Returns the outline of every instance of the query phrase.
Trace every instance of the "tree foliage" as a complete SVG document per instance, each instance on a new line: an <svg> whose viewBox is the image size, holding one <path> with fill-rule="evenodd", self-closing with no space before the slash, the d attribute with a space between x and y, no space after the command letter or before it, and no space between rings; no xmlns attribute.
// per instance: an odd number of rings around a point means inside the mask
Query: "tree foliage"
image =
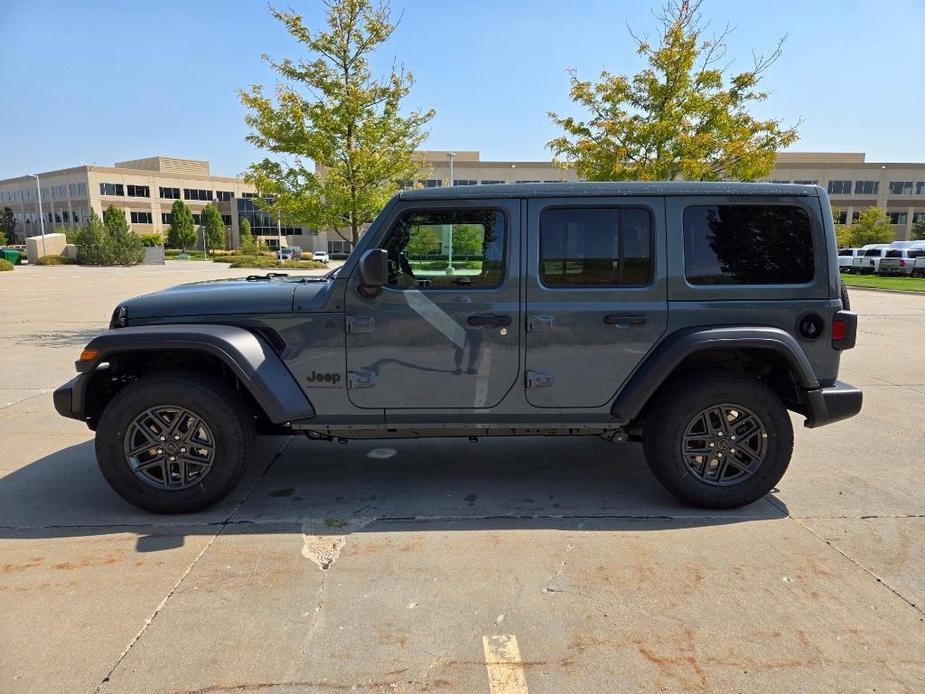
<svg viewBox="0 0 925 694"><path fill-rule="evenodd" d="M858 220L850 226L850 245L855 248L870 244L891 243L895 237L889 218L883 209L872 205L860 213Z"/></svg>
<svg viewBox="0 0 925 694"><path fill-rule="evenodd" d="M144 256L143 240L132 231L126 219L124 210L111 205L104 211L103 221L110 238L111 257L108 264L123 265L133 265L141 262Z"/></svg>
<svg viewBox="0 0 925 694"><path fill-rule="evenodd" d="M427 225L414 227L406 245L405 250L412 256L420 257L434 253L440 250L441 244L441 237L433 226Z"/></svg>
<svg viewBox="0 0 925 694"><path fill-rule="evenodd" d="M202 210L202 216L201 218L208 248L213 250L217 248L224 249L226 245L226 228L220 212L214 204L210 203Z"/></svg>
<svg viewBox="0 0 925 694"><path fill-rule="evenodd" d="M78 248L77 260L79 264L98 265L112 265L114 256L113 245L111 235L95 210L91 208L88 222L80 227L75 235L75 242Z"/></svg>
<svg viewBox="0 0 925 694"><path fill-rule="evenodd" d="M305 25L300 14L271 9L271 13L304 48L307 56L298 59L266 60L286 82L277 86L274 100L257 84L238 94L249 112L245 120L252 130L247 141L275 155L251 165L246 177L266 200L261 206L284 219L328 230L355 244L361 231L404 182L420 177L424 166L413 153L427 136L423 128L435 112L415 110L405 116L401 115L401 104L413 85L413 75L402 67L393 66L390 76L374 79L368 63L368 57L390 37L395 29L387 5L373 6L370 0L327 0L327 29L313 30ZM314 162L314 170L307 169L309 161Z"/></svg>
<svg viewBox="0 0 925 694"><path fill-rule="evenodd" d="M4 244L13 240L15 232L15 220L14 211L9 206L5 206L0 213L0 244Z"/></svg>
<svg viewBox="0 0 925 694"><path fill-rule="evenodd" d="M485 231L483 226L478 224L462 224L453 226L453 238L452 242L454 255L463 256L472 256L481 255L483 249L484 235Z"/></svg>
<svg viewBox="0 0 925 694"><path fill-rule="evenodd" d="M195 245L197 236L191 212L187 205L181 200L175 200L171 209L171 221L167 237L167 244L173 248L178 248L184 251L188 248Z"/></svg>
<svg viewBox="0 0 925 694"><path fill-rule="evenodd" d="M911 233L911 238L914 240L925 240L925 215L923 215L918 221L914 222Z"/></svg>
<svg viewBox="0 0 925 694"><path fill-rule="evenodd" d="M645 38L629 32L648 67L632 77L602 72L598 83L582 80L571 70L571 100L589 114L587 120L550 112L551 119L566 132L548 143L556 163L564 167L575 167L580 178L595 180L754 180L768 175L774 166L776 152L798 140L796 127L784 128L779 120L757 118L749 113L748 106L768 98L759 86L765 72L780 57L783 38L768 56L756 55L751 69L731 75L724 64L727 38L731 31L728 27L717 37L707 39L699 11L702 0L668 0L659 16L661 36L656 47Z"/></svg>
<svg viewBox="0 0 925 694"><path fill-rule="evenodd" d="M251 226L249 220L245 218L241 218L239 222L240 226L240 232L239 249L242 254L247 255L257 255L258 251L258 244L251 230Z"/></svg>

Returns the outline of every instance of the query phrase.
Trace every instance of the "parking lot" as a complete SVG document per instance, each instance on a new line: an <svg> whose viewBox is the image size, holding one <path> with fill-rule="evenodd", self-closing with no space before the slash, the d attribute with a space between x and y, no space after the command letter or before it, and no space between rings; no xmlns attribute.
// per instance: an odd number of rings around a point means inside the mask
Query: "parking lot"
<svg viewBox="0 0 925 694"><path fill-rule="evenodd" d="M73 362L86 340L104 328L118 299L188 281L248 273L206 263L170 264L161 268L20 267L0 277L4 308L0 342L0 692L247 692L410 691L522 693L649 691L848 691L925 691L925 359L925 296L854 290L851 301L861 317L857 347L842 359L841 378L865 389L865 407L858 418L810 431L794 416L796 443L792 466L773 495L737 512L705 512L680 506L650 475L637 444L613 444L597 438L492 440L313 442L301 437L264 437L256 463L230 498L204 514L160 518L131 508L111 491L96 468L91 431L54 413L50 391L73 375Z"/></svg>

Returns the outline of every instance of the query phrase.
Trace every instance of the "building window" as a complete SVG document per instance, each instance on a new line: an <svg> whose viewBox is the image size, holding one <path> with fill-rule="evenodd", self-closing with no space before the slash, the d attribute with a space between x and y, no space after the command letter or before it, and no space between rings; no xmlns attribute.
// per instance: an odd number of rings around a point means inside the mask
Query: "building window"
<svg viewBox="0 0 925 694"><path fill-rule="evenodd" d="M443 183L441 179L427 179L418 182L425 188L431 188L442 187Z"/></svg>
<svg viewBox="0 0 925 694"><path fill-rule="evenodd" d="M127 195L130 197L139 197L150 198L150 190L149 186L135 185L128 184L127 187Z"/></svg>
<svg viewBox="0 0 925 694"><path fill-rule="evenodd" d="M188 200L211 201L212 199L212 191L203 189L183 189L184 199Z"/></svg>
<svg viewBox="0 0 925 694"><path fill-rule="evenodd" d="M837 210L835 215L833 215L835 224L845 224L847 221L847 210Z"/></svg>
<svg viewBox="0 0 925 694"><path fill-rule="evenodd" d="M100 189L100 195L109 196L124 196L124 189L123 184L105 183L101 182L99 185Z"/></svg>
<svg viewBox="0 0 925 694"><path fill-rule="evenodd" d="M689 283L697 285L745 284L753 285L809 283L814 277L814 257L810 219L804 208L787 205L717 205L686 207L683 215L685 274Z"/></svg>
<svg viewBox="0 0 925 694"><path fill-rule="evenodd" d="M914 212L912 217L912 221L915 225L915 223L925 222L925 212Z"/></svg>
<svg viewBox="0 0 925 694"><path fill-rule="evenodd" d="M652 226L650 212L643 208L620 208L573 209L565 208L544 210L540 219L540 278L546 287L566 287L639 286L650 284L652 273Z"/></svg>
<svg viewBox="0 0 925 694"><path fill-rule="evenodd" d="M453 184L455 186L462 186L477 185L477 180L475 179L454 179Z"/></svg>
<svg viewBox="0 0 925 694"><path fill-rule="evenodd" d="M480 181L480 184L483 185L504 184L505 181L498 179L485 179Z"/></svg>
<svg viewBox="0 0 925 694"><path fill-rule="evenodd" d="M794 184L805 185L817 185L819 181L815 180L794 180Z"/></svg>
<svg viewBox="0 0 925 694"><path fill-rule="evenodd" d="M892 195L912 195L913 185L913 181L891 181L889 184L889 193Z"/></svg>
<svg viewBox="0 0 925 694"><path fill-rule="evenodd" d="M152 224L152 212L130 211L130 219L132 224Z"/></svg>
<svg viewBox="0 0 925 694"><path fill-rule="evenodd" d="M850 180L832 180L828 182L828 194L851 194L852 183Z"/></svg>
<svg viewBox="0 0 925 694"><path fill-rule="evenodd" d="M197 226L201 224L201 213L193 213L192 215L193 223Z"/></svg>
<svg viewBox="0 0 925 694"><path fill-rule="evenodd" d="M167 212L167 213L161 212L161 222L163 225L167 225L171 224L172 213Z"/></svg>
<svg viewBox="0 0 925 694"><path fill-rule="evenodd" d="M916 182L915 187L915 195L925 195L925 181L921 182Z"/></svg>
<svg viewBox="0 0 925 694"><path fill-rule="evenodd" d="M862 181L855 181L854 190L854 194L873 195L878 194L879 186L879 181L866 180Z"/></svg>
<svg viewBox="0 0 925 694"><path fill-rule="evenodd" d="M542 181L538 180L516 180L515 182L519 184L534 184L539 183Z"/></svg>
<svg viewBox="0 0 925 694"><path fill-rule="evenodd" d="M856 223L859 219L862 211L856 210L852 212L852 223Z"/></svg>
<svg viewBox="0 0 925 694"><path fill-rule="evenodd" d="M234 197L234 193L231 191L216 191L215 195L217 201L231 201Z"/></svg>
<svg viewBox="0 0 925 694"><path fill-rule="evenodd" d="M249 199L257 198L258 197L256 193L249 192L246 192L242 193L242 198Z"/></svg>
<svg viewBox="0 0 925 694"><path fill-rule="evenodd" d="M223 222L224 223L226 227L230 227L232 223L231 215L227 215L223 214L224 215L221 215Z"/></svg>
<svg viewBox="0 0 925 694"><path fill-rule="evenodd" d="M906 225L908 218L908 212L898 212L888 211L887 214L890 220L890 223L896 225Z"/></svg>
<svg viewBox="0 0 925 694"><path fill-rule="evenodd" d="M768 182L772 184L789 184L792 182L788 179L786 180L769 180Z"/></svg>
<svg viewBox="0 0 925 694"><path fill-rule="evenodd" d="M180 199L180 189L171 187L159 187L160 194L160 198L165 199Z"/></svg>

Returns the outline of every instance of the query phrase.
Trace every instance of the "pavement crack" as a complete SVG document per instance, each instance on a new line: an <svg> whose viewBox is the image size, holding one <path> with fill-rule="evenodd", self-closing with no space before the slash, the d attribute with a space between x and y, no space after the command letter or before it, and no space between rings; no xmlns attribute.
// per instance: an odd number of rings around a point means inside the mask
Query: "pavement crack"
<svg viewBox="0 0 925 694"><path fill-rule="evenodd" d="M565 590L557 585L554 585L564 574L568 565L568 561L567 558L561 561L555 571L549 577L543 590L544 593L567 592ZM565 552L566 556L573 550L575 546L573 543L569 543L566 548Z"/></svg>
<svg viewBox="0 0 925 694"><path fill-rule="evenodd" d="M798 518L794 518L795 521L815 537L822 541L864 572L883 586L901 600L920 614L925 615L925 611L920 607L903 595L881 577L854 558L849 554L816 532L809 526L804 523Z"/></svg>
<svg viewBox="0 0 925 694"><path fill-rule="evenodd" d="M113 674L127 656L133 647L137 644L148 629L198 563L230 523L232 518L249 498L277 459L281 456L293 438L289 437L286 442L274 455L239 502L235 506L206 545L196 556L152 613L144 622L139 631L122 652L112 667L93 692L98 693L110 680Z"/></svg>

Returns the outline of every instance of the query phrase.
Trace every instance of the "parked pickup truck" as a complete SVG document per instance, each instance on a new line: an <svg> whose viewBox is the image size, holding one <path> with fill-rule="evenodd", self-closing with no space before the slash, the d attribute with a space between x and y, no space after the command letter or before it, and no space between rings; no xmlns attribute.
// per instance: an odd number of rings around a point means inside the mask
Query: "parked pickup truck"
<svg viewBox="0 0 925 694"><path fill-rule="evenodd" d="M639 441L654 476L685 503L711 508L732 508L758 500L776 485L789 465L793 443L790 409L813 428L853 416L861 410L862 392L838 380L840 354L855 345L857 322L842 292L829 199L819 186L673 182L489 185L402 191L386 205L342 267L321 277L270 275L187 285L123 301L113 311L109 330L88 343L76 363L78 375L53 395L58 413L84 421L96 434L96 453L102 473L117 492L136 506L158 512L188 512L205 508L230 493L253 454L256 433L300 433L324 441L413 437L598 436L614 442ZM464 464L437 457L434 465Z"/></svg>

